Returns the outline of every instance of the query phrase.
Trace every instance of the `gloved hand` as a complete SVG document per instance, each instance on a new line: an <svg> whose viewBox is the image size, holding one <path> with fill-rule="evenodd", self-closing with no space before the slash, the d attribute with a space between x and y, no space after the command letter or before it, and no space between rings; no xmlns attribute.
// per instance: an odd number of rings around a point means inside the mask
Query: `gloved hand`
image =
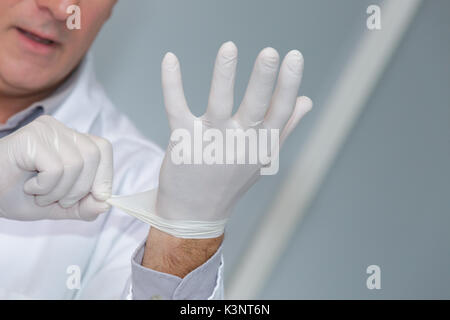
<svg viewBox="0 0 450 320"><path fill-rule="evenodd" d="M112 155L112 148L109 142L101 138L80 133L68 128L50 116L41 116L26 126L0 140L0 217L17 220L64 219L71 219L94 220L99 214L108 210L110 206L105 202L111 194L113 170Z"/></svg>
<svg viewBox="0 0 450 320"><path fill-rule="evenodd" d="M295 50L288 53L282 64L275 90L273 92L279 65L279 56L275 49L269 48L264 49L257 58L245 96L236 114L232 117L234 89L237 60L237 47L231 42L227 42L220 48L216 61L207 110L201 117L194 116L190 111L184 95L179 62L174 54L168 53L162 62L162 84L165 104L172 133L179 128L189 131L193 144L195 139L194 121L201 124L203 132L211 128L217 129L225 135L226 129L274 129L280 132L280 146L300 120L312 107L312 101L306 97L297 97L303 71L304 60L300 52ZM161 220L158 227L165 231L177 236L198 238L219 236L223 231L225 223L238 199L251 187L260 175L260 170L264 163L252 164L221 164L174 164L172 154L177 147L177 141L171 141L160 171L159 186L156 198L155 213ZM233 160L253 152L246 143L245 149L236 152ZM230 152L224 148L223 153ZM224 154L225 159L230 154ZM192 155L196 152L193 148Z"/></svg>

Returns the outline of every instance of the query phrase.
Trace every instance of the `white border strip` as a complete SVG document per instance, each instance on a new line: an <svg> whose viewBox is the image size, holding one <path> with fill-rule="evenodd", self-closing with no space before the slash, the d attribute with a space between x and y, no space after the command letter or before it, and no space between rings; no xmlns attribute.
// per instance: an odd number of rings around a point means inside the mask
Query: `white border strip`
<svg viewBox="0 0 450 320"><path fill-rule="evenodd" d="M366 32L349 63L337 82L336 86L325 104L321 115L306 144L296 160L291 171L281 187L270 209L260 225L234 273L226 292L226 299L254 299L258 296L279 260L293 233L297 228L311 201L315 196L325 176L358 117L371 95L397 47L419 8L422 0L387 0L382 3L381 12L382 30Z"/></svg>

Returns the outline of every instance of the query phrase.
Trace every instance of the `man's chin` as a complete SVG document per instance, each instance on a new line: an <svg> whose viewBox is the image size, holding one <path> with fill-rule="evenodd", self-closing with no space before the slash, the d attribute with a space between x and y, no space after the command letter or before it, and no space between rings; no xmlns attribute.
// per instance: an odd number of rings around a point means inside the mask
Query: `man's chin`
<svg viewBox="0 0 450 320"><path fill-rule="evenodd" d="M35 95L48 90L52 87L48 81L42 81L43 79L31 79L25 75L21 76L15 75L13 77L3 76L0 75L0 94L7 96L24 96Z"/></svg>

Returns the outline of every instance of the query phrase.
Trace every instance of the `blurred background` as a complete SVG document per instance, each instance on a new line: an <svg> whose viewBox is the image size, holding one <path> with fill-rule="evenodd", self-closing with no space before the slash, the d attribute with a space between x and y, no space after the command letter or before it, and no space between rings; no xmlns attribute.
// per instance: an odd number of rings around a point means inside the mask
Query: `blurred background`
<svg viewBox="0 0 450 320"><path fill-rule="evenodd" d="M233 40L239 48L239 61L236 88L236 106L240 103L256 56L263 47L274 46L283 56L292 49L299 49L305 57L305 72L300 94L310 96L315 104L313 111L304 119L282 150L279 173L260 180L239 203L228 226L225 243L225 287L228 298L309 299L450 298L450 0L370 0L190 0L135 0L118 2L113 17L103 30L93 49L99 78L115 105L128 116L146 136L165 148L169 134L160 85L160 62L167 51L173 51L181 61L186 95L192 111L198 116L205 110L216 52L223 42ZM366 23L370 4L381 6L381 30L368 30ZM381 271L381 289L369 290L366 284L369 265L378 265Z"/></svg>

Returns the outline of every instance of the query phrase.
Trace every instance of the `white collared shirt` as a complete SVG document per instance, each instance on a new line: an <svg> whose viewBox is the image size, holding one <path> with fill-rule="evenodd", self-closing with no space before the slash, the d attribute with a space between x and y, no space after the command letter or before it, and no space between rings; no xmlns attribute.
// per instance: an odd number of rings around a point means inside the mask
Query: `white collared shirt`
<svg viewBox="0 0 450 320"><path fill-rule="evenodd" d="M150 227L114 208L91 222L68 220L50 220L27 222L0 219L0 299L116 299L130 297L137 299L190 299L223 298L223 265L221 249L204 264L183 278L146 269L140 265L143 253L143 245ZM163 154L160 148L143 137L126 117L116 110L95 78L91 58L87 57L73 75L49 98L35 104L23 112L12 117L4 129L11 130L23 124L24 118L29 117L39 108L75 130L103 137L112 142L114 153L114 180L113 193L119 195L131 194L157 187L160 166Z"/></svg>

